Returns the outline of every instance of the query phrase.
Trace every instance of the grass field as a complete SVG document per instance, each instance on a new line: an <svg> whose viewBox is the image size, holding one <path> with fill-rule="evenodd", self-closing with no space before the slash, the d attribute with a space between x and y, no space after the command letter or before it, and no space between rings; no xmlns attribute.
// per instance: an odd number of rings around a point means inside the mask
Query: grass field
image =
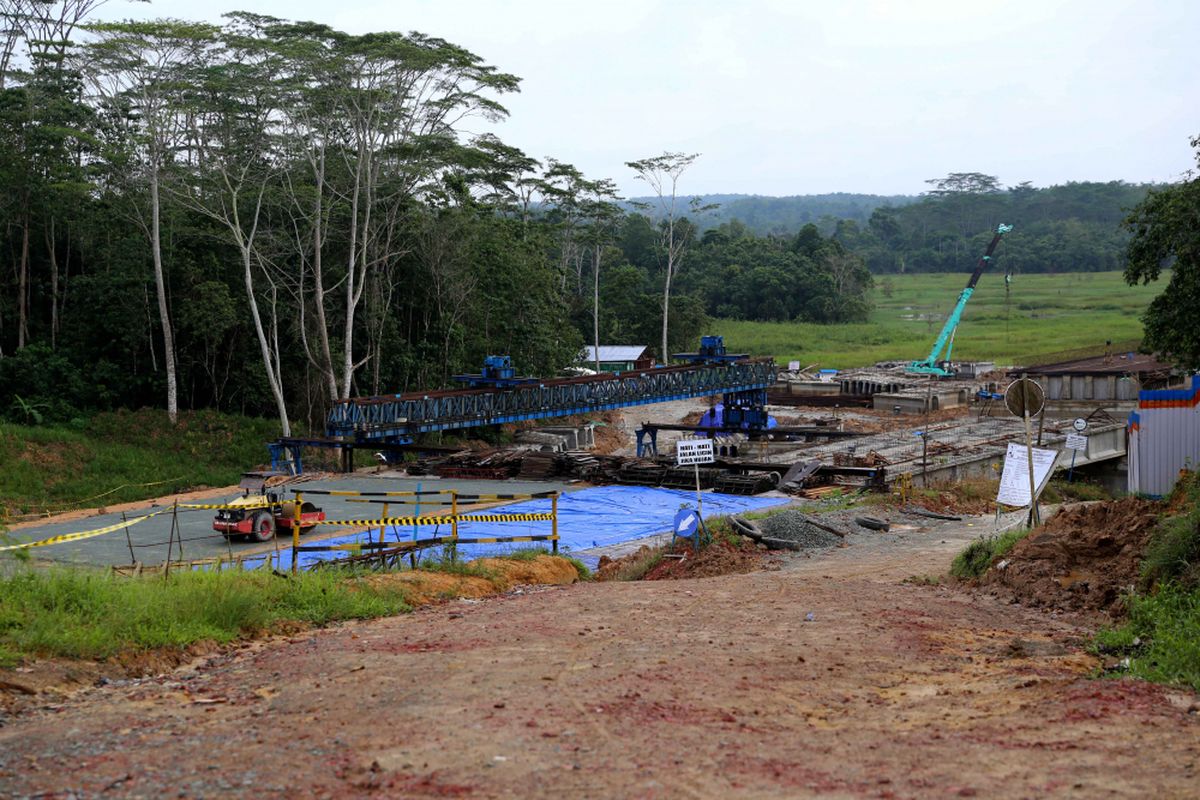
<svg viewBox="0 0 1200 800"><path fill-rule="evenodd" d="M1001 275L985 274L966 308L955 339L953 357L965 360L993 360L1003 365L1023 364L1040 355L1084 348L1103 349L1106 338L1122 344L1142 338L1141 314L1166 284L1167 276L1148 286L1128 287L1117 272L1014 276L1008 300ZM962 274L878 275L872 295L873 309L869 323L832 325L716 320L711 328L735 351L775 357L777 361L800 360L803 366L816 363L825 368L845 368L868 365L879 360L912 360L925 357L969 276ZM890 297L884 288L890 280Z"/></svg>
<svg viewBox="0 0 1200 800"><path fill-rule="evenodd" d="M133 501L202 486L226 486L237 482L241 472L268 461L266 442L278 436L278 422L205 411L179 413L179 426L171 426L164 410L106 412L76 425L52 425L30 426L0 423L0 525L8 518L28 513L64 510L83 502L99 505Z"/></svg>

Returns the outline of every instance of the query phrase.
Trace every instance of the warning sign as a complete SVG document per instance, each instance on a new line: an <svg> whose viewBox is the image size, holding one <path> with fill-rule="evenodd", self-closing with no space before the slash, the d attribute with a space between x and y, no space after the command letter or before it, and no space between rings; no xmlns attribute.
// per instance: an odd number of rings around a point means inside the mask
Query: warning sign
<svg viewBox="0 0 1200 800"><path fill-rule="evenodd" d="M709 439L684 439L676 443L676 455L677 465L685 465L714 463L714 454L713 441Z"/></svg>
<svg viewBox="0 0 1200 800"><path fill-rule="evenodd" d="M1022 507L1030 505L1029 463L1025 446L1009 442L1002 472L997 502L1004 505L1015 507ZM1059 453L1055 450L1033 448L1034 480L1038 494L1048 480Z"/></svg>
<svg viewBox="0 0 1200 800"><path fill-rule="evenodd" d="M1087 447L1087 437L1082 435L1071 433L1066 435L1066 447L1071 450L1080 451L1086 451Z"/></svg>

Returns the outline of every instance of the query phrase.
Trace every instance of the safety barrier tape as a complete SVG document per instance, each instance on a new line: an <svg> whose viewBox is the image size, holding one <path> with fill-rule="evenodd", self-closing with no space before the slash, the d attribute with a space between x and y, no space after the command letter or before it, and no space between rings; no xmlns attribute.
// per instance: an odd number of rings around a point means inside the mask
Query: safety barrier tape
<svg viewBox="0 0 1200 800"><path fill-rule="evenodd" d="M159 514L166 513L165 509L142 516L130 519L105 527L88 531L63 534L41 540L0 547L0 551L7 551L47 546L72 541L81 540L117 531L141 522Z"/></svg>
<svg viewBox="0 0 1200 800"><path fill-rule="evenodd" d="M409 517L395 517L371 519L328 520L318 521L313 524L319 525L338 525L372 527L399 525L431 525L452 524L456 518L452 515L447 516Z"/></svg>
<svg viewBox="0 0 1200 800"><path fill-rule="evenodd" d="M369 519L324 520L313 523L319 525L338 525L364 527L422 525L448 525L456 522L505 522L528 521L548 521L554 519L554 514L550 512L543 513L447 515L412 517L393 517Z"/></svg>
<svg viewBox="0 0 1200 800"><path fill-rule="evenodd" d="M300 552L345 551L360 553L365 550L406 550L442 544L470 544L557 541L559 537L551 535L533 535L529 536L495 537L466 538L440 537L426 539L392 542L367 542L327 545L302 545L295 549Z"/></svg>
<svg viewBox="0 0 1200 800"><path fill-rule="evenodd" d="M344 497L411 497L445 495L452 495L456 493L452 490L404 491L397 491L393 492L383 491L324 490L314 489L295 489L292 491L307 495L335 496ZM521 500L549 498L555 496L558 492L548 491L535 493L517 494L474 494L458 493L456 498L460 501L497 500Z"/></svg>
<svg viewBox="0 0 1200 800"><path fill-rule="evenodd" d="M554 513L539 513L500 514L464 515L458 515L459 522L499 522L522 521L548 521L554 519Z"/></svg>
<svg viewBox="0 0 1200 800"><path fill-rule="evenodd" d="M386 491L378 492L343 490L297 489L292 490L305 495L356 497L360 496L367 497L425 496L432 495L452 494L451 490L405 491L388 492Z"/></svg>
<svg viewBox="0 0 1200 800"><path fill-rule="evenodd" d="M300 552L342 551L360 552L364 550L403 550L416 549L420 547L453 542L453 538L443 537L407 541L347 543L328 545L301 545L295 549Z"/></svg>
<svg viewBox="0 0 1200 800"><path fill-rule="evenodd" d="M430 506L443 505L451 505L456 501L452 499L419 500L382 499L350 498L345 502L356 503L402 505L426 505Z"/></svg>
<svg viewBox="0 0 1200 800"><path fill-rule="evenodd" d="M478 538L461 538L456 540L452 539L450 541L456 544L497 543L520 542L549 541L557 540L558 537L550 535L535 535L531 536L496 537Z"/></svg>
<svg viewBox="0 0 1200 800"><path fill-rule="evenodd" d="M190 509L245 510L253 510L271 507L270 503L264 501L260 503L232 505L228 504L179 504L177 508L186 509Z"/></svg>
<svg viewBox="0 0 1200 800"><path fill-rule="evenodd" d="M517 500L540 499L549 498L555 496L558 492L539 492L541 493L517 494L459 494L456 498L460 501L505 500Z"/></svg>

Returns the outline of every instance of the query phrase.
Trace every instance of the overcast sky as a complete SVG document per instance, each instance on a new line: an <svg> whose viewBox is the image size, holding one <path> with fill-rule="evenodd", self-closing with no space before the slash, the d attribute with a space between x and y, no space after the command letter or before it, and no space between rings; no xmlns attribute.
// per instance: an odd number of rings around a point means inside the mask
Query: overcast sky
<svg viewBox="0 0 1200 800"><path fill-rule="evenodd" d="M500 69L522 77L522 92L503 99L512 115L495 132L534 157L552 156L576 165L590 177L612 177L626 195L647 193L624 163L670 150L702 153L680 186L686 193L811 194L837 191L894 194L919 194L926 179L966 170L995 174L1008 186L1027 179L1040 187L1073 180L1171 181L1196 164L1187 139L1200 133L1200 3L1196 0L1053 0L994 2L719 0L508 0L244 0L221 7L223 0L155 0L149 6L113 0L96 15L105 19L163 17L218 20L222 11L239 10L321 22L352 33L380 30L420 31L464 46Z"/></svg>

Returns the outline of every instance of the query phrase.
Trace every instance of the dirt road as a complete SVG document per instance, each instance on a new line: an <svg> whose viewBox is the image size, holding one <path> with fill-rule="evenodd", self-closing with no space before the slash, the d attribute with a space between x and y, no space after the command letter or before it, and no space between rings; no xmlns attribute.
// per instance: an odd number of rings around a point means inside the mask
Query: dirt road
<svg viewBox="0 0 1200 800"><path fill-rule="evenodd" d="M690 581L587 584L442 606L403 617L341 627L216 657L194 671L86 692L59 708L27 714L0 730L0 795L330 797L1041 797L1200 797L1200 703L1194 694L1131 682L1090 680L1081 624L970 593L903 579L944 572L953 553L978 530L960 527L909 536L885 547L852 547L786 562L779 570Z"/></svg>

